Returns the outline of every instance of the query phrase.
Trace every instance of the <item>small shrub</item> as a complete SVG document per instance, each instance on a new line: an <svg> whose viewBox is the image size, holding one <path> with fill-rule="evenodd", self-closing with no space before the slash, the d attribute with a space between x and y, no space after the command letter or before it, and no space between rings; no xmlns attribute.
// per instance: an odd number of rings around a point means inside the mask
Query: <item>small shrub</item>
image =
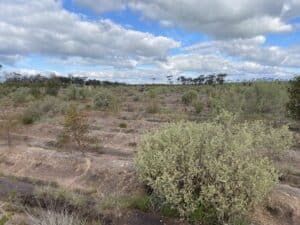
<svg viewBox="0 0 300 225"><path fill-rule="evenodd" d="M126 129L127 128L127 124L123 122L124 123L120 123L119 126L121 128Z"/></svg>
<svg viewBox="0 0 300 225"><path fill-rule="evenodd" d="M27 108L23 114L22 119L23 124L27 125L32 124L40 119L40 113L34 108L28 107L30 108Z"/></svg>
<svg viewBox="0 0 300 225"><path fill-rule="evenodd" d="M22 119L24 124L31 124L37 121L43 117L53 117L58 114L62 114L65 113L66 109L66 105L57 98L50 96L48 96L48 97L32 103L27 107L23 114L23 115Z"/></svg>
<svg viewBox="0 0 300 225"><path fill-rule="evenodd" d="M157 89L153 88L151 88L151 89L147 91L147 96L150 98L155 99L157 96L158 95L157 91L158 93Z"/></svg>
<svg viewBox="0 0 300 225"><path fill-rule="evenodd" d="M36 85L33 85L30 89L30 94L35 98L40 98L42 96L42 92L40 87Z"/></svg>
<svg viewBox="0 0 300 225"><path fill-rule="evenodd" d="M182 99L181 99L183 104L188 105L190 105L193 101L197 99L198 93L194 90L190 90L186 92L185 92L182 97Z"/></svg>
<svg viewBox="0 0 300 225"><path fill-rule="evenodd" d="M151 208L151 201L149 197L147 196L134 196L127 199L128 204L128 208L137 209L144 212L149 212Z"/></svg>
<svg viewBox="0 0 300 225"><path fill-rule="evenodd" d="M289 93L290 99L288 104L287 105L288 112L291 117L297 120L300 120L300 76L294 78L290 83Z"/></svg>
<svg viewBox="0 0 300 225"><path fill-rule="evenodd" d="M66 90L66 99L69 100L82 100L86 99L89 95L89 93L88 89L80 87L78 87L71 85L73 86L69 86Z"/></svg>
<svg viewBox="0 0 300 225"><path fill-rule="evenodd" d="M273 83L258 82L253 84L250 88L246 89L245 94L245 103L244 107L245 112L250 114L253 113L265 113L263 114L271 113L276 114L285 112L285 106L288 101L288 95L287 88L281 84Z"/></svg>
<svg viewBox="0 0 300 225"><path fill-rule="evenodd" d="M10 98L11 96L11 98L15 105L16 104L22 104L33 100L33 95L32 97L30 88L22 87L18 88L17 88L15 92L11 93Z"/></svg>
<svg viewBox="0 0 300 225"><path fill-rule="evenodd" d="M118 112L120 109L120 103L118 98L111 93L107 92L100 92L95 96L94 101L94 105L96 109L103 111L107 111Z"/></svg>
<svg viewBox="0 0 300 225"><path fill-rule="evenodd" d="M134 96L133 99L134 102L136 102L140 101L140 96Z"/></svg>
<svg viewBox="0 0 300 225"><path fill-rule="evenodd" d="M20 117L19 113L14 111L14 112L7 110L1 110L0 113L0 137L5 137L3 138L7 140L7 144L9 148L12 144L12 140L11 133L13 131L17 129L15 128L19 125L20 121ZM8 108L12 106L12 103L8 100L6 101L2 101L0 102L1 106L7 107Z"/></svg>
<svg viewBox="0 0 300 225"><path fill-rule="evenodd" d="M200 218L216 218L219 224L225 224L244 214L257 203L262 201L271 188L278 182L279 175L273 165L271 159L273 155L281 154L289 149L293 143L293 136L287 127L275 129L260 122L237 123L235 117L225 112L214 121L201 123L183 122L168 125L161 130L145 136L139 147L135 162L140 179L153 190L153 195L159 196L162 205L168 205L182 216L191 219Z"/></svg>
<svg viewBox="0 0 300 225"><path fill-rule="evenodd" d="M67 212L67 211L56 212L54 211L49 210L47 211L42 211L37 215L39 216L31 216L31 224L34 225L82 225L86 224L85 222L80 220L77 216Z"/></svg>
<svg viewBox="0 0 300 225"><path fill-rule="evenodd" d="M46 94L52 96L57 96L60 89L60 84L58 80L54 78L52 78L49 80L48 81L46 85Z"/></svg>
<svg viewBox="0 0 300 225"><path fill-rule="evenodd" d="M8 223L8 219L9 220L7 216L6 217L5 215L1 217L0 221L0 225L5 225L6 223L7 221Z"/></svg>
<svg viewBox="0 0 300 225"><path fill-rule="evenodd" d="M196 101L193 101L192 105L196 113L199 114L202 112L204 107L202 102L198 100L194 100Z"/></svg>
<svg viewBox="0 0 300 225"><path fill-rule="evenodd" d="M65 116L64 123L64 134L69 137L70 137L70 139L75 141L77 145L81 148L84 147L84 143L87 138L87 135L89 131L89 127L87 117L84 113L78 111L76 107L75 106L71 106Z"/></svg>
<svg viewBox="0 0 300 225"><path fill-rule="evenodd" d="M146 112L149 113L154 114L159 113L160 109L159 104L156 100L153 100L149 102L146 108Z"/></svg>
<svg viewBox="0 0 300 225"><path fill-rule="evenodd" d="M70 206L70 208L72 208L80 210L85 210L88 204L88 199L82 194L76 193L63 188L58 188L47 186L43 186L45 187L39 187L34 190L34 194L37 201L42 203L46 205L53 203L54 205L52 206L56 206L58 207L63 205L66 206Z"/></svg>

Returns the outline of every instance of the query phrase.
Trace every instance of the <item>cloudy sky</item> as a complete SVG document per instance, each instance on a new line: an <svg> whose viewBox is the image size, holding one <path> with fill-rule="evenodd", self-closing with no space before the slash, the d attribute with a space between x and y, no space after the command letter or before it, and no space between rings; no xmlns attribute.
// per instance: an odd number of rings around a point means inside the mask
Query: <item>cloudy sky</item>
<svg viewBox="0 0 300 225"><path fill-rule="evenodd" d="M140 0L0 0L0 62L3 66L3 71L20 71L29 74L41 71L45 73L54 72L65 75L71 74L93 78L103 79L133 83L150 82L154 79L158 82L165 82L167 75L180 76L196 76L200 74L219 73L227 73L231 79L247 79L267 77L287 79L300 72L300 0Z"/></svg>

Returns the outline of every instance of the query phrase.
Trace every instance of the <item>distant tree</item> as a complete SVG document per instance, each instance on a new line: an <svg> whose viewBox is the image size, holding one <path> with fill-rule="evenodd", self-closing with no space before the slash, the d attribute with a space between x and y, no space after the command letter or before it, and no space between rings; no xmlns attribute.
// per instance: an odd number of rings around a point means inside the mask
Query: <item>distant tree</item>
<svg viewBox="0 0 300 225"><path fill-rule="evenodd" d="M168 75L165 77L167 77L169 84L173 84L173 75Z"/></svg>
<svg viewBox="0 0 300 225"><path fill-rule="evenodd" d="M87 80L85 83L85 85L90 86L95 86L93 87L98 86L102 85L102 82L100 80L96 80L94 79L92 80Z"/></svg>
<svg viewBox="0 0 300 225"><path fill-rule="evenodd" d="M183 76L181 76L177 78L177 81L183 84L184 85L188 84L187 83L187 78Z"/></svg>
<svg viewBox="0 0 300 225"><path fill-rule="evenodd" d="M218 84L224 84L226 76L228 75L226 74L220 73L222 74L217 74L216 81Z"/></svg>
<svg viewBox="0 0 300 225"><path fill-rule="evenodd" d="M209 75L208 75L205 80L205 84L210 85L212 85L216 83L216 76L213 74Z"/></svg>
<svg viewBox="0 0 300 225"><path fill-rule="evenodd" d="M197 78L193 79L193 83L196 85L202 85L204 83L205 79L205 75L199 75Z"/></svg>

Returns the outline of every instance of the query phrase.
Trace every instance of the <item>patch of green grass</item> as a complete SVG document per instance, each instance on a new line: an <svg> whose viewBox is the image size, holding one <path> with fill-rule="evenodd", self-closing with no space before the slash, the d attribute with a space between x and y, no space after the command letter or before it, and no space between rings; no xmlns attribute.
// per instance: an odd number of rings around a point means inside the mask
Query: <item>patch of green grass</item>
<svg viewBox="0 0 300 225"><path fill-rule="evenodd" d="M149 212L151 209L151 201L149 197L147 196L134 196L127 199L128 203L128 208L137 209L144 212Z"/></svg>
<svg viewBox="0 0 300 225"><path fill-rule="evenodd" d="M174 209L167 205L166 205L161 208L161 212L164 217L175 218L179 217L178 211Z"/></svg>
<svg viewBox="0 0 300 225"><path fill-rule="evenodd" d="M9 220L7 216L3 216L0 220L0 225L5 225L7 221L8 223L8 219Z"/></svg>
<svg viewBox="0 0 300 225"><path fill-rule="evenodd" d="M119 124L119 128L127 129L125 128L127 128L127 124L123 122Z"/></svg>
<svg viewBox="0 0 300 225"><path fill-rule="evenodd" d="M49 201L49 202L53 201L62 203L74 206L78 209L84 209L88 204L88 199L84 195L70 191L67 190L62 188L42 187L35 189L35 195L38 200Z"/></svg>
<svg viewBox="0 0 300 225"><path fill-rule="evenodd" d="M151 201L149 197L147 196L119 196L113 197L115 196L109 196L104 199L104 200L100 202L99 208L102 210L106 210L121 209L136 209L145 212L149 212L151 209Z"/></svg>

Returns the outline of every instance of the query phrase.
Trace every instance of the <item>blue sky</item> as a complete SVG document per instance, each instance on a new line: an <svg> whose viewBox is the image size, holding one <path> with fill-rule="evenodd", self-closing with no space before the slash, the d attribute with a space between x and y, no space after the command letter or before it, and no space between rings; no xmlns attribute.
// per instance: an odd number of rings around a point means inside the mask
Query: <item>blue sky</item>
<svg viewBox="0 0 300 225"><path fill-rule="evenodd" d="M166 82L166 75L173 75L175 80L177 76L196 76L200 74L221 73L227 73L230 79L236 79L240 80L267 77L283 79L288 79L300 72L300 0L237 0L222 1L218 0L88 0L1 0L0 5L0 62L3 66L2 73L17 71L29 75L38 73L49 74L53 72L62 75L88 76L93 78L134 83L152 82L153 78L158 82Z"/></svg>

